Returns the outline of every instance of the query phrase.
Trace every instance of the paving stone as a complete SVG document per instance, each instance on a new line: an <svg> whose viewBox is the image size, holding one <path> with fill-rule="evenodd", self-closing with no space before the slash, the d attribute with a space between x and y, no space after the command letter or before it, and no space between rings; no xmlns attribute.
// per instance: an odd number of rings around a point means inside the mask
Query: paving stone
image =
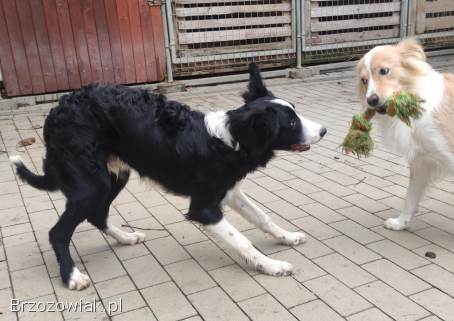
<svg viewBox="0 0 454 321"><path fill-rule="evenodd" d="M323 242L336 251L357 264L363 264L380 258L380 256L375 253L364 246L349 238L345 236L340 236L338 237L332 238Z"/></svg>
<svg viewBox="0 0 454 321"><path fill-rule="evenodd" d="M186 250L191 254L202 267L203 268L208 271L222 267L230 265L234 263L228 256L211 241L205 241L186 246Z"/></svg>
<svg viewBox="0 0 454 321"><path fill-rule="evenodd" d="M160 223L164 225L183 221L185 219L183 215L174 207L172 205L166 204L163 204L155 206L148 208L148 209L151 213L159 222Z"/></svg>
<svg viewBox="0 0 454 321"><path fill-rule="evenodd" d="M156 321L156 319L153 314L148 307L144 307L146 308L143 308L131 311L117 315L113 316L112 319L114 321L128 321L132 320L141 321Z"/></svg>
<svg viewBox="0 0 454 321"><path fill-rule="evenodd" d="M292 277L278 278L271 276L261 274L254 277L258 283L259 283L283 305L288 308L316 299L316 297L307 289Z"/></svg>
<svg viewBox="0 0 454 321"><path fill-rule="evenodd" d="M27 243L11 246L6 246L5 248L8 261L9 269L10 271L14 271L41 265L44 263L40 252L36 243L32 242L27 242Z"/></svg>
<svg viewBox="0 0 454 321"><path fill-rule="evenodd" d="M120 294L120 295L110 297L102 300L104 304L107 308L108 315L114 315L126 312L140 308L145 307L145 303L138 291L131 291L129 292ZM109 311L109 306L112 310L116 310L121 304L121 311Z"/></svg>
<svg viewBox="0 0 454 321"><path fill-rule="evenodd" d="M210 277L194 260L190 259L190 260L183 261L171 264L165 267L166 271L171 275L172 279L176 282L179 287L186 295L210 288L216 285Z"/></svg>
<svg viewBox="0 0 454 321"><path fill-rule="evenodd" d="M207 320L229 321L232 320L239 321L248 320L248 318L234 303L220 288L217 287L209 289L188 296L189 299L203 318Z"/></svg>
<svg viewBox="0 0 454 321"><path fill-rule="evenodd" d="M381 211L382 211L388 208L388 206L380 202L371 199L363 195L359 194L354 194L344 197L345 198L343 199L350 203L371 213L375 213Z"/></svg>
<svg viewBox="0 0 454 321"><path fill-rule="evenodd" d="M123 262L125 268L127 272L134 282L137 288L141 289L146 287L167 281L171 280L165 271L154 258L150 255L140 257L131 259Z"/></svg>
<svg viewBox="0 0 454 321"><path fill-rule="evenodd" d="M454 321L454 299L437 289L431 289L414 295L411 298L411 299L428 310L436 315L442 319L448 321Z"/></svg>
<svg viewBox="0 0 454 321"><path fill-rule="evenodd" d="M265 203L266 208L267 207L276 213L277 213L282 217L288 220L291 220L307 216L307 213L306 213L297 207L291 204L284 200L279 200L277 201Z"/></svg>
<svg viewBox="0 0 454 321"><path fill-rule="evenodd" d="M352 288L377 280L373 276L355 264L344 257L336 253L313 260L315 263L342 282L348 286Z"/></svg>
<svg viewBox="0 0 454 321"><path fill-rule="evenodd" d="M369 301L376 305L380 309L397 321L407 321L418 320L430 314L426 310L419 306L409 299L387 285L380 281L378 281L356 288L355 290Z"/></svg>
<svg viewBox="0 0 454 321"><path fill-rule="evenodd" d="M122 266L117 258L112 251L107 251L88 255L81 257L89 273L90 277L94 282L98 282L106 280L120 276L126 274L126 272Z"/></svg>
<svg viewBox="0 0 454 321"><path fill-rule="evenodd" d="M429 264L427 260L400 246L388 240L383 240L367 245L367 247L378 253L384 257L405 269L409 270Z"/></svg>
<svg viewBox="0 0 454 321"><path fill-rule="evenodd" d="M125 203L117 205L115 207L123 218L128 221L130 221L148 217L151 216L150 212L141 204L138 202L133 202L129 203Z"/></svg>
<svg viewBox="0 0 454 321"><path fill-rule="evenodd" d="M339 222L331 223L330 226L341 232L345 235L362 244L366 244L377 241L383 239L383 237L373 232L359 224L351 220L345 220Z"/></svg>
<svg viewBox="0 0 454 321"><path fill-rule="evenodd" d="M387 284L400 292L406 296L425 290L431 287L428 283L425 282L391 262L383 259L376 261L363 265L362 267L369 272Z"/></svg>
<svg viewBox="0 0 454 321"><path fill-rule="evenodd" d="M160 238L145 242L146 247L149 248L154 257L158 260L160 264L164 265L191 258L185 250L173 237L169 236L168 237Z"/></svg>
<svg viewBox="0 0 454 321"><path fill-rule="evenodd" d="M11 277L14 290L14 294L17 299L24 300L34 298L41 296L52 294L53 292L52 286L46 269L44 265L39 265L41 266L37 266L12 272Z"/></svg>
<svg viewBox="0 0 454 321"><path fill-rule="evenodd" d="M340 235L340 233L332 228L328 225L324 223L313 217L308 216L294 220L292 220L292 223L299 227L304 231L319 240L322 240L334 237Z"/></svg>
<svg viewBox="0 0 454 321"><path fill-rule="evenodd" d="M294 248L308 258L311 259L322 256L328 254L333 253L333 250L321 242L314 238L309 235L306 235L306 242L303 243L295 247Z"/></svg>
<svg viewBox="0 0 454 321"><path fill-rule="evenodd" d="M299 178L295 178L295 179L288 180L283 182L283 184L285 184L293 189L298 191L307 195L308 194L316 192L321 191L321 189L314 185L321 184L322 182L315 184L307 182L304 180Z"/></svg>
<svg viewBox="0 0 454 321"><path fill-rule="evenodd" d="M315 300L313 301L296 307L290 310L300 321L339 321L346 320L338 314L322 301L320 300Z"/></svg>
<svg viewBox="0 0 454 321"><path fill-rule="evenodd" d="M394 231L387 229L382 226L377 227L372 229L372 230L380 234L398 244L410 250L414 249L430 244L430 242L408 231Z"/></svg>
<svg viewBox="0 0 454 321"><path fill-rule="evenodd" d="M338 197L342 197L353 194L356 192L351 189L342 185L329 180L325 180L325 181L314 183L315 185L332 194Z"/></svg>
<svg viewBox="0 0 454 321"><path fill-rule="evenodd" d="M245 311L252 320L272 321L276 320L287 321L292 321L297 319L293 316L281 305L272 297L268 294L264 294L264 295L246 300L239 303L240 307Z"/></svg>
<svg viewBox="0 0 454 321"><path fill-rule="evenodd" d="M183 221L177 223L166 225L166 229L172 234L179 243L183 245L187 245L203 241L208 239L198 228L196 228L194 224L188 221Z"/></svg>
<svg viewBox="0 0 454 321"><path fill-rule="evenodd" d="M330 193L325 191L323 191L314 193L308 195L309 197L326 206L330 208L335 210L351 206L351 204L336 196Z"/></svg>
<svg viewBox="0 0 454 321"><path fill-rule="evenodd" d="M308 288L340 314L344 316L359 312L367 308L372 307L370 303L365 300L360 296L331 276L327 275L322 277L305 282L302 284Z"/></svg>
<svg viewBox="0 0 454 321"><path fill-rule="evenodd" d="M173 282L168 282L157 285L140 290L145 299L154 313L160 321L180 320L196 314L196 312L189 302Z"/></svg>
<svg viewBox="0 0 454 321"><path fill-rule="evenodd" d="M96 283L96 289L99 294L101 298L105 298L135 290L135 286L129 276L125 275L119 277Z"/></svg>
<svg viewBox="0 0 454 321"><path fill-rule="evenodd" d="M413 273L432 285L437 288L447 293L452 296L454 296L454 274L434 264L431 264L417 269L412 270L412 274Z"/></svg>
<svg viewBox="0 0 454 321"><path fill-rule="evenodd" d="M454 273L454 253L451 252L436 245L428 245L414 250L414 252L420 255L425 257L432 262L442 267L452 273ZM432 252L436 254L436 258L428 258L426 255L427 252Z"/></svg>
<svg viewBox="0 0 454 321"><path fill-rule="evenodd" d="M346 218L341 215L327 207L321 204L317 203L311 203L313 204L309 204L300 206L300 208L306 212L307 213L325 223L330 223L343 220Z"/></svg>
<svg viewBox="0 0 454 321"><path fill-rule="evenodd" d="M392 321L392 319L379 310L375 308L370 309L351 316L346 319L349 321Z"/></svg>
<svg viewBox="0 0 454 321"><path fill-rule="evenodd" d="M286 261L292 264L293 270L292 277L296 279L297 281L302 282L321 276L327 273L321 269L315 264L300 253L293 249L289 249L270 255L270 258Z"/></svg>
<svg viewBox="0 0 454 321"><path fill-rule="evenodd" d="M315 201L314 200L306 196L306 195L295 190L294 189L286 188L287 189L283 189L275 191L274 193L283 199L296 206L313 203Z"/></svg>

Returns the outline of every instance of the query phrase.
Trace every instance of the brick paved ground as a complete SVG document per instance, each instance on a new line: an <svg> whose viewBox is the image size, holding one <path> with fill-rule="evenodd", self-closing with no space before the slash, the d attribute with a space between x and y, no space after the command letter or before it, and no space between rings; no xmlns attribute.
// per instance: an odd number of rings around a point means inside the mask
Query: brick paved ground
<svg viewBox="0 0 454 321"><path fill-rule="evenodd" d="M302 154L281 153L265 168L248 177L244 183L244 190L281 226L293 231L302 230L309 235L307 243L293 248L279 245L228 209L227 216L260 250L274 258L285 259L295 266L296 272L292 277L274 278L255 273L235 263L229 251L218 245L197 226L184 220L183 214L188 206L188 201L144 184L134 175L111 209L110 219L115 223L163 230L146 230L146 243L131 247L121 246L86 223L80 225L73 238L71 249L78 266L88 273L94 284L83 292L71 292L64 288L58 276L56 260L47 240L48 229L55 223L64 206L62 194L40 192L18 181L4 153L0 154L0 212L1 234L0 259L0 320L192 320L294 320L315 321L454 320L454 180L448 179L437 183L424 200L419 214L409 231L394 232L383 229L383 220L397 214L403 203L407 182L408 170L403 159L388 152L379 143L373 157L360 160L342 155L338 149L352 112L358 108L351 77L347 76L338 80L310 81L275 79L267 82L275 94L295 103L302 114L326 125L329 130L325 139L310 151ZM0 148L15 154L17 140L31 136L42 137L41 129L33 129L42 124L49 105L39 105L0 117ZM10 298L41 302L91 300L98 299L101 307L123 298L123 313L110 316L100 310L90 313L10 313ZM214 105L232 109L241 103L238 93L245 84L232 84L213 87L194 88L186 92L170 96L202 110L210 110ZM33 146L18 149L28 165L40 171L44 147L39 139ZM437 253L435 260L424 257L427 250Z"/></svg>

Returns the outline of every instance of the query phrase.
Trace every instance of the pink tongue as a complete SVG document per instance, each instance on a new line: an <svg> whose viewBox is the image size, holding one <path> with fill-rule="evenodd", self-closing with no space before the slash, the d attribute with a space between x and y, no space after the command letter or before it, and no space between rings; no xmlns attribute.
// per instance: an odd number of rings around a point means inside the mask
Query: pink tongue
<svg viewBox="0 0 454 321"><path fill-rule="evenodd" d="M304 144L295 144L291 145L291 150L301 152L306 151L310 149L310 145Z"/></svg>

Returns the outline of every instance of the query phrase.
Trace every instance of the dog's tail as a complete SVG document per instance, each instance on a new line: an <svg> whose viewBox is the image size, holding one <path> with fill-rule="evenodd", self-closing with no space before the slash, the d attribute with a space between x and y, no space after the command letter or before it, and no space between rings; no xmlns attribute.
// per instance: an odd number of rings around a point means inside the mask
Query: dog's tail
<svg viewBox="0 0 454 321"><path fill-rule="evenodd" d="M37 175L30 171L24 164L21 157L18 155L12 155L9 159L16 167L16 171L19 177L24 181L34 187L41 190L54 191L58 189L57 183L54 178L46 173L42 177L41 175Z"/></svg>

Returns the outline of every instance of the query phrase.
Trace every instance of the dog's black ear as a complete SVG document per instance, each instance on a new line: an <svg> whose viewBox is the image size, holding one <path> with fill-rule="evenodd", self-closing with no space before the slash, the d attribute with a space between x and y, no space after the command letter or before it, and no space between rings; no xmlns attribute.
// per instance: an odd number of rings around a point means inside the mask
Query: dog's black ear
<svg viewBox="0 0 454 321"><path fill-rule="evenodd" d="M239 143L240 149L249 153L260 153L264 150L269 149L274 140L278 134L279 126L275 111L271 108L254 108L232 115L229 122L229 128L233 138Z"/></svg>
<svg viewBox="0 0 454 321"><path fill-rule="evenodd" d="M249 79L248 90L242 94L242 96L246 103L254 100L261 97L267 96L269 93L266 87L263 82L258 65L254 63L250 63L249 68Z"/></svg>

